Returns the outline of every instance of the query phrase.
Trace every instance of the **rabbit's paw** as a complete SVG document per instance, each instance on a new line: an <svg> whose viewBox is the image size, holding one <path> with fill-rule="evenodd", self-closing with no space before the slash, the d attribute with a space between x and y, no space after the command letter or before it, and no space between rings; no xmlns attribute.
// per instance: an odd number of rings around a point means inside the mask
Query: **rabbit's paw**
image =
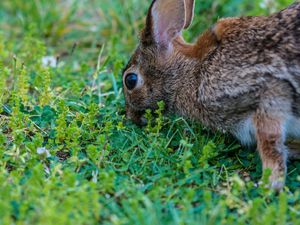
<svg viewBox="0 0 300 225"><path fill-rule="evenodd" d="M270 185L271 188L277 191L281 191L283 189L285 182L284 181L276 180L274 181L272 181Z"/></svg>

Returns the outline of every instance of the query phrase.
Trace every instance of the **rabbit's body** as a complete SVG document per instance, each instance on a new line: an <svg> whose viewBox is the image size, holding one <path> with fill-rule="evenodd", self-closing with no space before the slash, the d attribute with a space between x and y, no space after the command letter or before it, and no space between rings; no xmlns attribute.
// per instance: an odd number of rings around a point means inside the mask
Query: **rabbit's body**
<svg viewBox="0 0 300 225"><path fill-rule="evenodd" d="M219 22L212 31L212 38L216 38L211 44L210 52L199 61L194 62L192 66L184 69L188 70L192 67L193 73L183 72L179 74L176 83L182 84L185 79L188 87L176 89L181 91L180 96L189 95L181 102L171 104L177 107L176 111L186 116L201 120L207 126L232 132L236 136L244 143L254 142L255 130L250 121L259 106L278 99L278 106L273 106L275 111L280 109L287 119L285 127L288 135L300 137L300 4L294 4L293 6L269 17L253 17L226 19ZM188 100L193 94L188 92L190 84L193 79L198 88L196 95L197 100L194 107L195 112L191 112L190 105ZM181 59L177 64L185 65L185 59ZM197 43L201 46L203 42L201 36ZM169 93L177 93L175 89ZM186 74L185 78L180 74ZM270 94L270 100L266 99ZM215 33L219 31L223 34ZM287 125L292 123L294 126Z"/></svg>
<svg viewBox="0 0 300 225"><path fill-rule="evenodd" d="M272 174L270 179L273 187L281 189L286 168L287 149L284 144L287 137L300 138L300 3L296 3L284 10L269 17L254 17L232 18L220 20L212 29L207 31L192 45L185 43L180 35L182 27L186 28L192 16L191 11L185 11L183 19L179 12L193 8L193 0L155 0L148 13L146 26L141 35L141 42L125 70L124 82L127 107L127 115L136 122L140 122L142 113L146 108L155 108L157 101L164 100L168 111L200 121L205 125L212 128L230 132L246 145L256 143L265 168L272 168ZM128 75L136 74L138 81L132 90L128 86ZM168 11L174 13L169 15Z"/></svg>

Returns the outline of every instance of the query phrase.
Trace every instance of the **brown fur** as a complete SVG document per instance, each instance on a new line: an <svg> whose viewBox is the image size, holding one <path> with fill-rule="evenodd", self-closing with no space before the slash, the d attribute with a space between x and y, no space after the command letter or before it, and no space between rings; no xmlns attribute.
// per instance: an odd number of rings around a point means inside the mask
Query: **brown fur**
<svg viewBox="0 0 300 225"><path fill-rule="evenodd" d="M271 185L278 190L283 187L286 170L286 157L288 153L288 149L284 143L288 137L300 139L300 3L295 3L286 9L267 17L246 17L222 19L210 30L204 32L194 44L187 44L180 35L173 37L174 32L169 34L170 43L166 45L160 44L153 32L157 25L151 12L153 5L162 0L155 0L152 4L148 13L145 27L141 35L141 41L124 71L124 79L128 73L137 73L142 84L130 91L124 86L127 116L137 123L143 123L142 114L146 108L155 109L158 101L164 100L166 104L166 112L175 113L199 121L211 128L229 132L236 136L243 144L257 143L262 162L264 168L271 168L272 172L270 179ZM186 3L182 9L182 16L191 15L191 11L187 14L184 10L189 10ZM180 27L175 21L176 27ZM170 28L173 24L167 24ZM176 8L179 12L181 8Z"/></svg>
<svg viewBox="0 0 300 225"><path fill-rule="evenodd" d="M224 19L220 19L216 24L213 29L213 31L217 37L217 39L221 41L222 39L226 39L227 34L228 35L231 35L232 31L233 31L237 28L241 29L240 28L240 27L242 24L240 20L240 18L228 18Z"/></svg>
<svg viewBox="0 0 300 225"><path fill-rule="evenodd" d="M274 116L274 118L267 113L263 112L260 110L255 114L254 121L256 128L256 135L257 145L264 169L268 168L272 170L272 175L271 173L270 179L272 187L277 188L281 188L284 182L284 178L286 170L286 156L287 152L284 144L282 126L281 122L282 118Z"/></svg>
<svg viewBox="0 0 300 225"><path fill-rule="evenodd" d="M202 60L211 52L215 49L217 48L218 44L217 36L211 30L207 30L209 31L204 32L194 45L188 44L183 40L180 36L175 39L173 43L174 47L182 54L190 58L196 58L200 60Z"/></svg>

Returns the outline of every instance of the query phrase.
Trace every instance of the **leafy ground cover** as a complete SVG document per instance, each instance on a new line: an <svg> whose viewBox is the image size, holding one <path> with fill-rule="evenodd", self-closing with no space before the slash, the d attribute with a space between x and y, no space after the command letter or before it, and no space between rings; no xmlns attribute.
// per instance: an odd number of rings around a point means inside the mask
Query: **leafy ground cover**
<svg viewBox="0 0 300 225"><path fill-rule="evenodd" d="M210 131L199 124L171 115L166 117L162 115L163 102L155 113L155 117L150 114L146 115L154 122L143 128L137 127L125 119L121 77L121 71L136 43L143 19L150 1L130 0L84 0L78 1L42 0L38 1L2 0L0 4L0 194L0 224L173 224L300 224L300 161L289 162L287 184L284 191L278 195L262 186L256 187L261 175L260 159L254 149L244 149L231 137ZM290 0L271 1L207 0L197 0L196 17L191 29L183 34L190 41L221 17L227 16L268 14L291 4ZM266 183L267 176L261 180Z"/></svg>

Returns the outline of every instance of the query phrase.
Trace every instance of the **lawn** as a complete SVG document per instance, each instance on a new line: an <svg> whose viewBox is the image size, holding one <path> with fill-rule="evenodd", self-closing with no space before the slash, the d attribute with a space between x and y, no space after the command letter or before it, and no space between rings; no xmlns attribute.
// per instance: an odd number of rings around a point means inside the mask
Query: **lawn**
<svg viewBox="0 0 300 225"><path fill-rule="evenodd" d="M258 186L262 172L260 160L255 148L245 149L229 135L214 132L194 122L172 115L162 115L163 104L152 114L147 115L151 122L145 128L138 127L125 118L124 102L121 73L137 43L139 31L143 25L147 9L151 1L126 0L0 0L0 224L64 224L164 225L221 224L280 224L300 224L300 161L289 161L286 187L279 195L266 188L268 172L262 180L262 184ZM184 33L185 38L190 41L196 38L198 34L215 23L221 17L245 15L266 15L290 4L292 0L196 0L196 17L190 30Z"/></svg>

